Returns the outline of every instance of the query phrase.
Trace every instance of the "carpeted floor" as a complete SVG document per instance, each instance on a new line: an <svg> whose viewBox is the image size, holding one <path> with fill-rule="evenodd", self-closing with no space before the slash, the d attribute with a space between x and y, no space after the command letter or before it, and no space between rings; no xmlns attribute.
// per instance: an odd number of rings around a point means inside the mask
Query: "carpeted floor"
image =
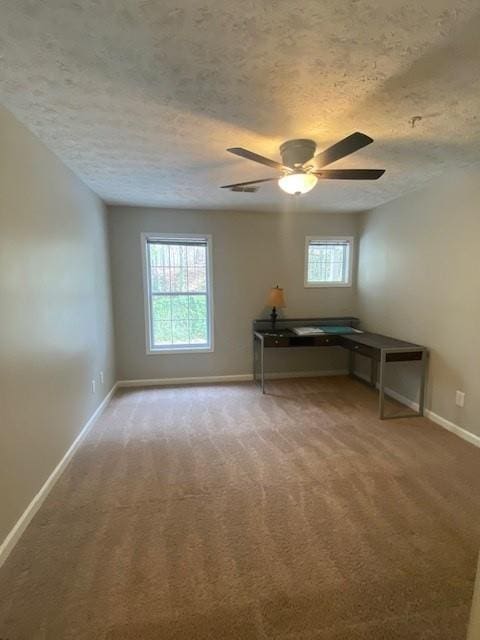
<svg viewBox="0 0 480 640"><path fill-rule="evenodd" d="M176 388L129 390L119 393L89 435L0 572L0 638L4 640L246 640L464 640L480 537L480 451L424 419L377 420L375 394L362 384L342 377L269 382L269 395L263 396L250 383Z"/></svg>

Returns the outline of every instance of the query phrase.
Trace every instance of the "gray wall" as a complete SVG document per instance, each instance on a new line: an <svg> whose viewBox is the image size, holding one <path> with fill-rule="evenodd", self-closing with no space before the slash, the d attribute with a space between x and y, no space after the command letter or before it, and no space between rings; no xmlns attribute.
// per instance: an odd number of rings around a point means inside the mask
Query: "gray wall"
<svg viewBox="0 0 480 640"><path fill-rule="evenodd" d="M479 255L480 225L480 166L467 170L451 172L429 183L427 187L362 215L363 219L359 252L358 313L369 329L426 345L430 350L429 381L427 393L427 405L432 411L480 436L480 334L478 322L480 316ZM414 398L412 383L415 377L406 375L408 370L400 368L398 376L390 376L390 383L401 393ZM455 407L455 390L463 390L467 394L464 408Z"/></svg>
<svg viewBox="0 0 480 640"><path fill-rule="evenodd" d="M114 378L112 318L105 213L102 203L51 153L7 111L0 109L0 306L1 310L0 335L0 543L8 533L111 387ZM90 381L96 378L98 391L92 394ZM99 379L101 369L106 376L102 386Z"/></svg>
<svg viewBox="0 0 480 640"><path fill-rule="evenodd" d="M160 209L112 207L109 213L109 232L111 252L116 332L117 375L119 379L145 379L244 374L251 372L251 320L266 312L265 301L269 288L277 284L284 287L288 307L283 311L288 317L350 315L354 307L354 288L304 289L304 244L306 235L356 235L357 214L307 214L300 211L265 213L214 211L176 211ZM188 233L207 233L213 235L213 268L215 349L213 353L146 355L141 248L141 232ZM304 350L294 353L270 354L269 368L274 371L293 370L329 370L346 368L346 355L341 349Z"/></svg>

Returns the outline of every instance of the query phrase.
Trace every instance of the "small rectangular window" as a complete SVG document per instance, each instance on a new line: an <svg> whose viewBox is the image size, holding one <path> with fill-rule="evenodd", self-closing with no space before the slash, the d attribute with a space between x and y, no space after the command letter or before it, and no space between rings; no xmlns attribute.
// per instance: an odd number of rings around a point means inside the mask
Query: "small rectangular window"
<svg viewBox="0 0 480 640"><path fill-rule="evenodd" d="M346 287L352 285L352 261L353 237L327 237L307 236L305 251L305 278L304 283L305 287Z"/></svg>
<svg viewBox="0 0 480 640"><path fill-rule="evenodd" d="M213 343L212 336L211 251L211 238L207 236L168 236L143 234L145 297L147 340L147 352L153 353L204 351L211 351Z"/></svg>

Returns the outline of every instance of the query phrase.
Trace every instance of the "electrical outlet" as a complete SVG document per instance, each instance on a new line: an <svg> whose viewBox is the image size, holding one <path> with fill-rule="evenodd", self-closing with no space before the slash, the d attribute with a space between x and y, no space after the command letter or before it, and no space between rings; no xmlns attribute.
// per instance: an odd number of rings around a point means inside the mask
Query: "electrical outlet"
<svg viewBox="0 0 480 640"><path fill-rule="evenodd" d="M92 393L95 393L96 389L96 384L95 380L93 380L91 381Z"/></svg>
<svg viewBox="0 0 480 640"><path fill-rule="evenodd" d="M457 390L456 392L456 396L455 401L457 406L460 407L464 407L465 399L465 393L461 391Z"/></svg>
<svg viewBox="0 0 480 640"><path fill-rule="evenodd" d="M101 384L104 384L104 375L103 370L102 372L101 370L99 375Z"/></svg>

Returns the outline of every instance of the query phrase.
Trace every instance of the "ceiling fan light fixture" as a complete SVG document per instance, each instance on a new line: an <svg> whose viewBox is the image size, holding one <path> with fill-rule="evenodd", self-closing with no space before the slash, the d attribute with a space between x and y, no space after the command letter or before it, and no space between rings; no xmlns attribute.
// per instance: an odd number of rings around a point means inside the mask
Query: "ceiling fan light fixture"
<svg viewBox="0 0 480 640"><path fill-rule="evenodd" d="M286 193L292 195L299 195L307 193L313 189L317 183L318 179L315 175L309 173L297 172L298 173L293 173L282 176L278 181L279 187Z"/></svg>
<svg viewBox="0 0 480 640"><path fill-rule="evenodd" d="M292 195L301 195L310 192L315 186L318 180L378 180L386 171L382 169L344 169L324 170L323 168L365 147L373 142L372 138L362 133L357 131L329 147L320 153L315 155L316 143L308 139L294 139L284 142L280 147L281 163L248 150L242 147L234 147L226 150L235 155L275 169L281 172L281 177L272 177L225 185L220 188L224 189L248 191L255 188L262 183L277 181L280 188L286 193ZM315 161L311 164L313 157Z"/></svg>

